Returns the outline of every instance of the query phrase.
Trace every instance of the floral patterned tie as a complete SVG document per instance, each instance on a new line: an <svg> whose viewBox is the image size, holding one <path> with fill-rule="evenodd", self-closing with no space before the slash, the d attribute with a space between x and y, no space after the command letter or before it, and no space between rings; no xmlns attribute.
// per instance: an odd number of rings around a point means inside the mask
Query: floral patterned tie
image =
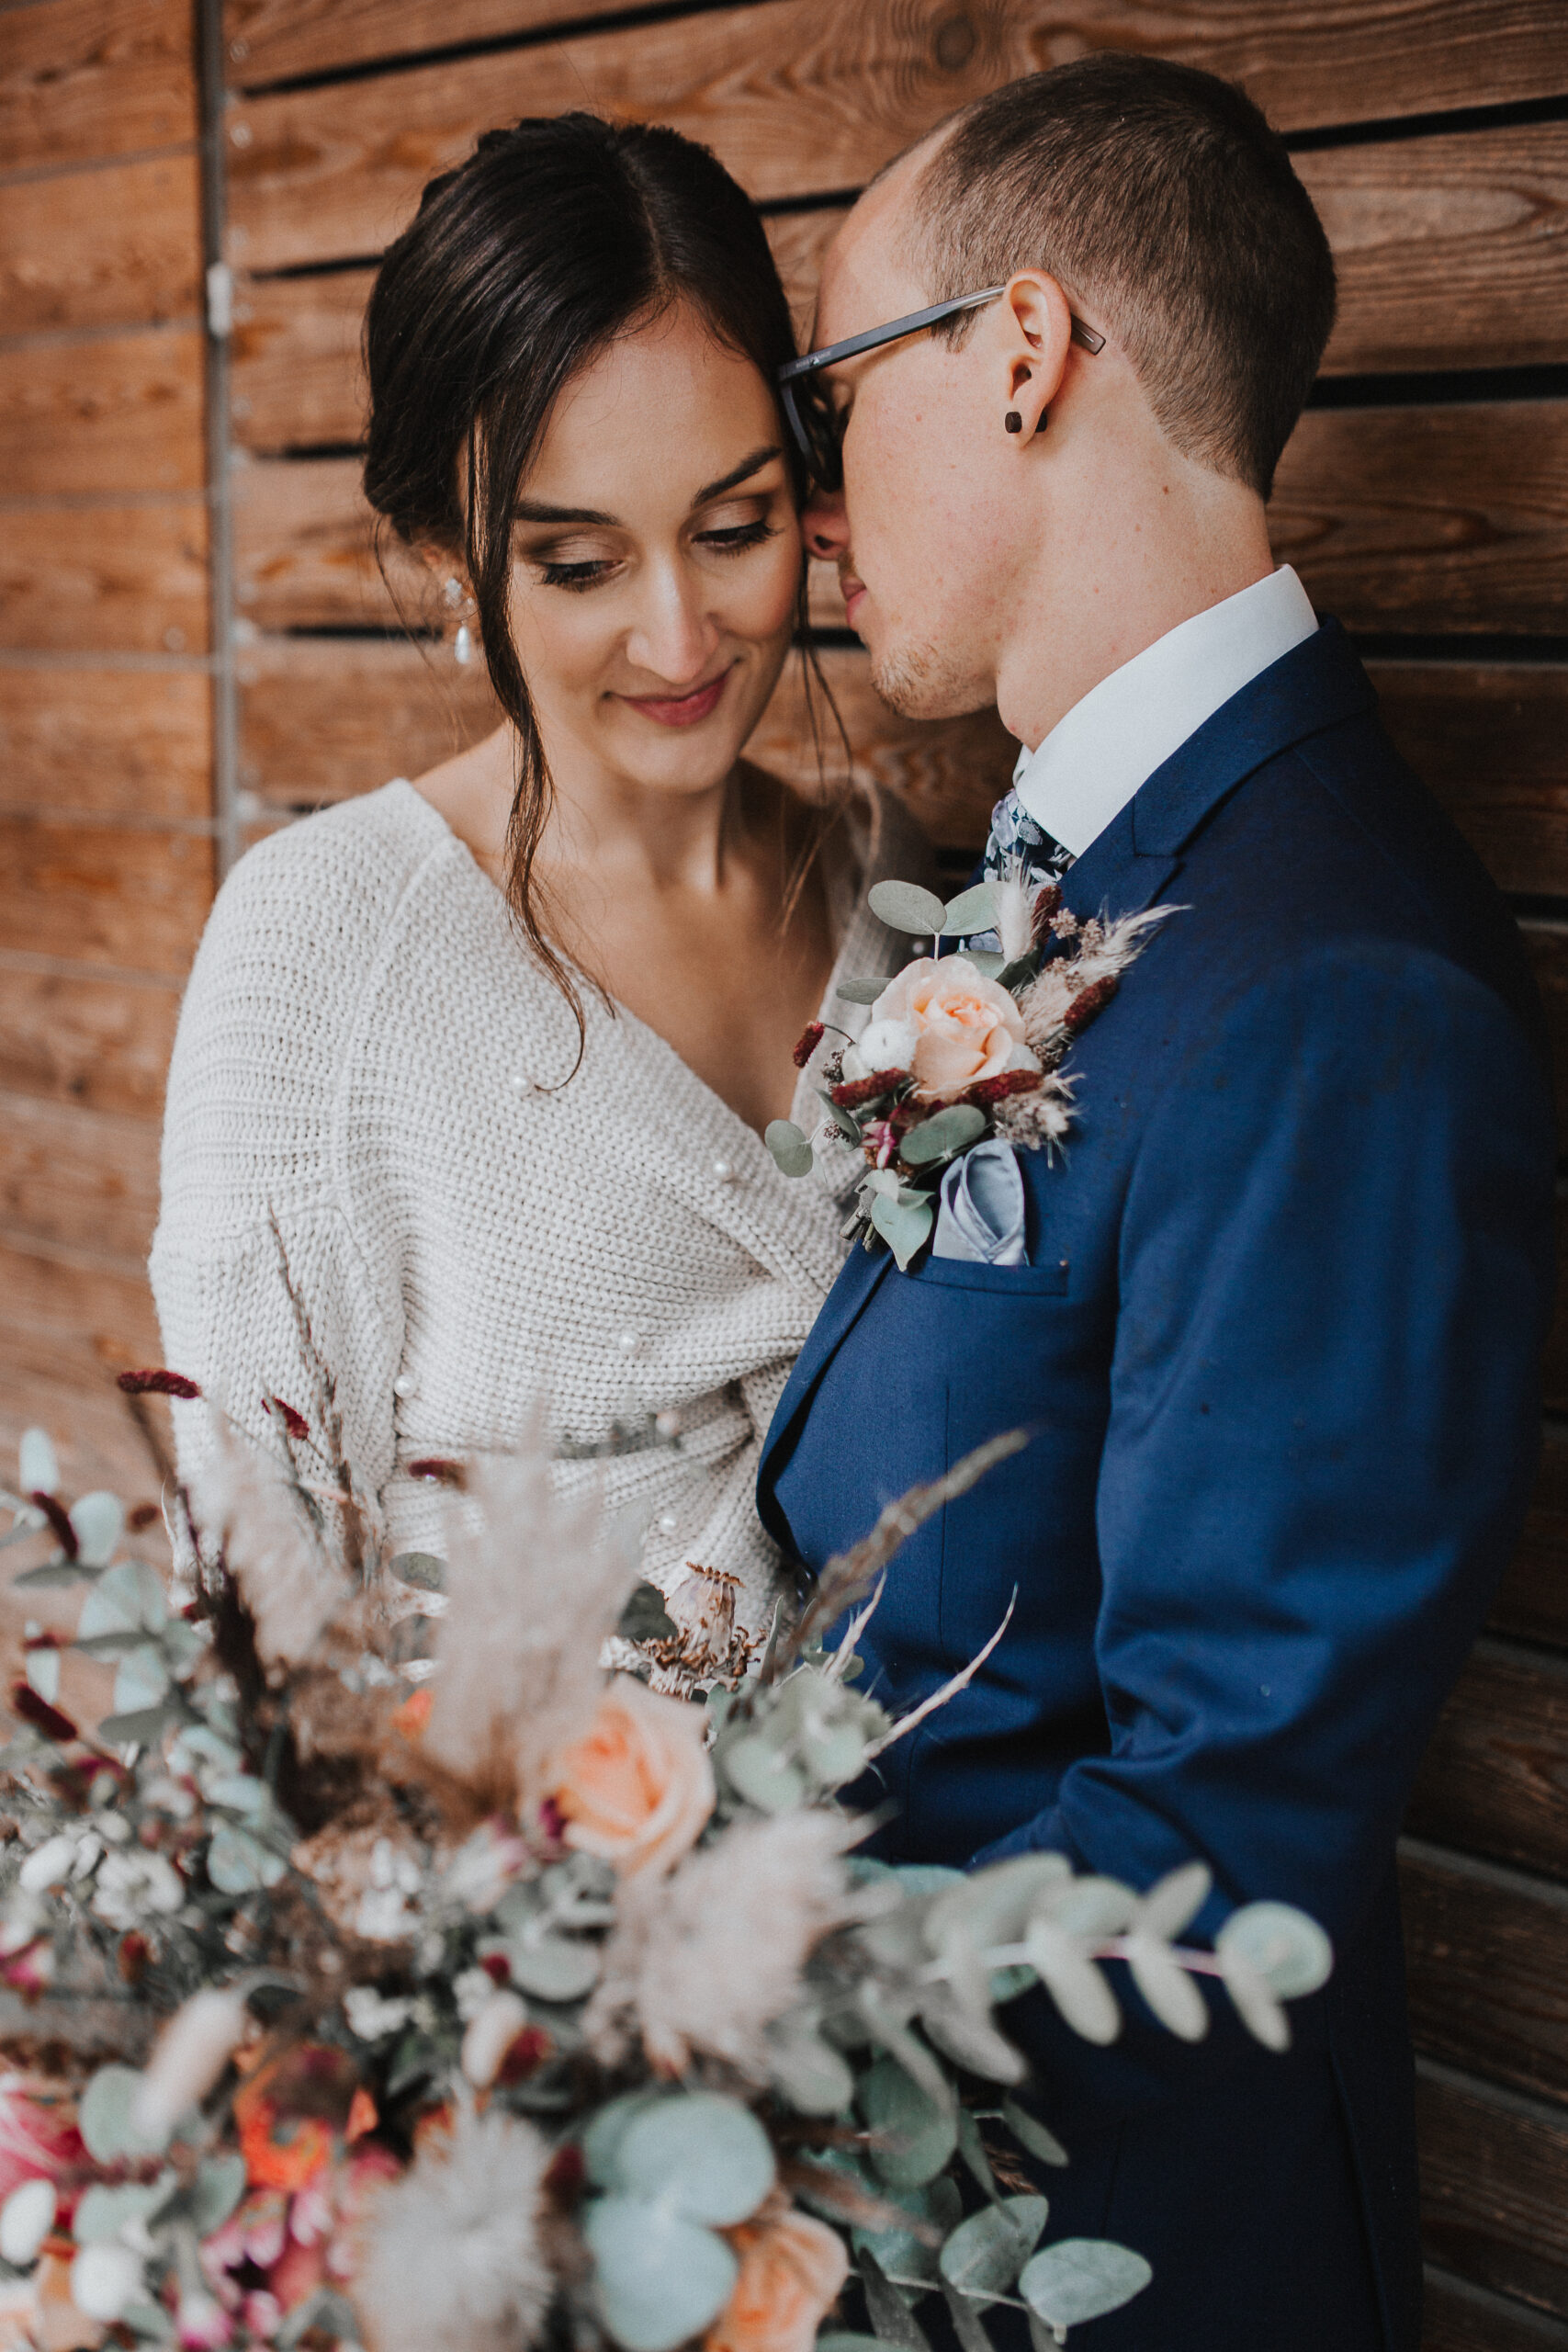
<svg viewBox="0 0 1568 2352"><path fill-rule="evenodd" d="M984 874L994 878L1007 872L1020 873L1027 878L1043 881L1059 880L1074 864L1074 854L1027 813L1013 788L995 807L983 862Z"/></svg>

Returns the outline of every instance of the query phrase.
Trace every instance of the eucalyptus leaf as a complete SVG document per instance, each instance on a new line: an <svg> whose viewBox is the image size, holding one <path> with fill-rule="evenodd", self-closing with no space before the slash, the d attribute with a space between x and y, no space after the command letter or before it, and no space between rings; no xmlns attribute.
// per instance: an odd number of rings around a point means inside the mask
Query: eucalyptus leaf
<svg viewBox="0 0 1568 2352"><path fill-rule="evenodd" d="M985 1113L972 1104L953 1104L940 1111L906 1133L899 1147L902 1158L908 1166L924 1166L961 1151L982 1136L987 1125Z"/></svg>
<svg viewBox="0 0 1568 2352"><path fill-rule="evenodd" d="M1029 2072L1024 2057L985 2018L974 2015L953 1997L928 2000L922 2005L921 2020L927 2034L940 2051L956 2065L995 2082L1018 2085Z"/></svg>
<svg viewBox="0 0 1568 2352"><path fill-rule="evenodd" d="M1235 1949L1220 1954L1221 1978L1246 2028L1267 2047L1281 2053L1291 2046L1292 2035L1287 2014L1266 1979Z"/></svg>
<svg viewBox="0 0 1568 2352"><path fill-rule="evenodd" d="M868 903L873 913L891 929L913 935L942 934L948 912L942 901L932 893L919 886L889 878L874 886L868 894Z"/></svg>
<svg viewBox="0 0 1568 2352"><path fill-rule="evenodd" d="M51 1706L58 1702L61 1678L61 1653L57 1648L40 1648L26 1653L26 1679L29 1687Z"/></svg>
<svg viewBox="0 0 1568 2352"><path fill-rule="evenodd" d="M753 1732L724 1746L719 1759L725 1775L742 1800L772 1815L792 1810L803 1804L810 1792L804 1773L762 1735Z"/></svg>
<svg viewBox="0 0 1568 2352"><path fill-rule="evenodd" d="M163 2199L164 2191L158 2185L112 2187L97 2184L87 2188L76 2208L72 2233L80 2246L117 2239L127 2226L141 2220Z"/></svg>
<svg viewBox="0 0 1568 2352"><path fill-rule="evenodd" d="M626 2197L657 2199L689 2221L716 2226L732 2226L750 2217L774 2183L776 2168L771 2143L755 2116L737 2100L714 2092L696 2092L663 2099L631 2119L612 2159L613 2187Z"/></svg>
<svg viewBox="0 0 1568 2352"><path fill-rule="evenodd" d="M1089 1875L1043 1890L1034 1907L1035 1916L1048 1919L1071 1935L1094 1943L1122 1934L1133 1925L1140 1907L1133 1889L1109 1876Z"/></svg>
<svg viewBox="0 0 1568 2352"><path fill-rule="evenodd" d="M874 1002L890 983L891 976L882 978L853 978L839 984L835 992L840 999L851 1003L869 1005Z"/></svg>
<svg viewBox="0 0 1568 2352"><path fill-rule="evenodd" d="M25 1497L39 1491L53 1495L60 1486L60 1473L55 1451L47 1430L34 1425L23 1431L18 1449L18 1484Z"/></svg>
<svg viewBox="0 0 1568 2352"><path fill-rule="evenodd" d="M774 2021L765 2031L770 2078L797 2112L828 2117L840 2113L852 2100L855 2077L844 2058L807 2022L787 2018Z"/></svg>
<svg viewBox="0 0 1568 2352"><path fill-rule="evenodd" d="M614 2196L595 2199L586 2213L582 2231L594 2263L596 2299L608 2334L628 2352L670 2352L706 2328L729 2300L739 2272L738 2257L716 2233L665 2208L629 2198Z"/></svg>
<svg viewBox="0 0 1568 2352"><path fill-rule="evenodd" d="M107 1490L96 1490L79 1498L71 1508L68 1518L78 1544L78 1555L85 1566L106 1566L124 1530L125 1513L118 1498Z"/></svg>
<svg viewBox="0 0 1568 2352"><path fill-rule="evenodd" d="M899 2347L899 2352L931 2352L930 2341L898 2292L888 2281L875 2256L867 2248L861 2250L857 2257L867 2310L878 2338Z"/></svg>
<svg viewBox="0 0 1568 2352"><path fill-rule="evenodd" d="M975 949L972 945L964 950L966 959L982 978L998 980L1005 969L1009 968L1005 956L994 951Z"/></svg>
<svg viewBox="0 0 1568 2352"><path fill-rule="evenodd" d="M900 1272L907 1271L912 1260L930 1239L935 1216L929 1203L905 1206L878 1193L873 1197L870 1216L873 1227L889 1245Z"/></svg>
<svg viewBox="0 0 1568 2352"><path fill-rule="evenodd" d="M1120 2031L1121 2015L1105 1977L1071 1935L1047 1919L1032 1921L1025 1940L1031 1961L1066 2022L1084 2039L1100 2045L1110 2044Z"/></svg>
<svg viewBox="0 0 1568 2352"><path fill-rule="evenodd" d="M190 2195L192 2219L198 2238L206 2238L223 2224L239 2205L246 2186L246 2161L239 2152L206 2158L199 2164Z"/></svg>
<svg viewBox="0 0 1568 2352"><path fill-rule="evenodd" d="M1167 1944L1148 1936L1135 1933L1125 1940L1124 1953L1135 1984L1152 2012L1171 2033L1191 2043L1204 2039L1210 2025L1209 2010L1201 1992Z"/></svg>
<svg viewBox="0 0 1568 2352"><path fill-rule="evenodd" d="M148 1745L157 1740L167 1728L182 1720L182 1711L178 1705L170 1704L123 1713L113 1713L100 1721L97 1735L106 1745L118 1747L134 1745Z"/></svg>
<svg viewBox="0 0 1568 2352"><path fill-rule="evenodd" d="M170 1677L158 1646L144 1643L126 1653L118 1667L113 1690L113 1712L117 1714L128 1714L158 1707L170 1688Z"/></svg>
<svg viewBox="0 0 1568 2352"><path fill-rule="evenodd" d="M789 1178L801 1178L810 1173L814 1164L814 1152L809 1140L792 1121L776 1119L769 1123L764 1134L765 1145L782 1173Z"/></svg>
<svg viewBox="0 0 1568 2352"><path fill-rule="evenodd" d="M938 2282L940 2248L962 2218L962 2200L957 2184L944 2173L919 2188L904 2191L890 2199L886 2188L881 2190L883 2202L891 2202L908 2215L908 2221L874 2229L860 2224L851 2230L852 2246L857 2256L869 2252L886 2276L905 2287L911 2279L934 2286Z"/></svg>
<svg viewBox="0 0 1568 2352"><path fill-rule="evenodd" d="M942 2290L961 2352L996 2352L995 2346L976 2303L943 2279Z"/></svg>
<svg viewBox="0 0 1568 2352"><path fill-rule="evenodd" d="M814 2352L883 2352L882 2339L873 2335L846 2331L832 2331L817 2335Z"/></svg>
<svg viewBox="0 0 1568 2352"><path fill-rule="evenodd" d="M1196 1860L1168 1872L1141 1899L1134 1926L1139 1934L1168 1941L1187 1928L1206 1900L1213 1886L1213 1874L1204 1863Z"/></svg>
<svg viewBox="0 0 1568 2352"><path fill-rule="evenodd" d="M1055 2328L1079 2324L1119 2309L1147 2286L1153 2275L1150 2265L1140 2255L1110 2240L1065 2239L1035 2255L1023 2270L1019 2282L1020 2294L1038 2316Z"/></svg>
<svg viewBox="0 0 1568 2352"><path fill-rule="evenodd" d="M226 1823L214 1833L207 1851L207 1871L212 1885L224 1894L240 1894L276 1884L285 1873L287 1863L248 1831Z"/></svg>
<svg viewBox="0 0 1568 2352"><path fill-rule="evenodd" d="M393 1556L389 1563L389 1573L404 1585L419 1589L438 1592L446 1589L446 1563L437 1555L419 1551L408 1551Z"/></svg>
<svg viewBox="0 0 1568 2352"><path fill-rule="evenodd" d="M857 2105L874 2140L869 2156L878 2177L895 2188L919 2187L942 2173L959 2143L955 2113L938 2105L890 2053L877 2060L863 2077L857 2091Z"/></svg>
<svg viewBox="0 0 1568 2352"><path fill-rule="evenodd" d="M1012 993L1017 993L1026 983L1037 976L1040 967L1039 952L1032 950L1024 956L1010 962L999 962L1000 967L994 976L999 985Z"/></svg>
<svg viewBox="0 0 1568 2352"><path fill-rule="evenodd" d="M171 1612L161 1579L148 1563L129 1561L108 1569L98 1578L85 1600L78 1626L78 1637L89 1638L104 1634L141 1630L154 1635L162 1630Z"/></svg>
<svg viewBox="0 0 1568 2352"><path fill-rule="evenodd" d="M834 1102L830 1092L822 1089L816 1089L818 1099L823 1104L829 1124L841 1139L851 1144L857 1144L860 1139L860 1132L851 1114Z"/></svg>
<svg viewBox="0 0 1568 2352"><path fill-rule="evenodd" d="M334 2289L323 2287L308 2296L287 2314L272 2340L280 2352L291 2352L306 2335L316 2331L345 2349L359 2345L359 2324L350 2302Z"/></svg>
<svg viewBox="0 0 1568 2352"><path fill-rule="evenodd" d="M988 2206L964 2221L942 2245L940 2260L941 2274L953 2286L969 2295L995 2296L1010 2291L1037 2244L1047 2221L1048 2200L1037 2194L1011 2195L1001 2203Z"/></svg>
<svg viewBox="0 0 1568 2352"><path fill-rule="evenodd" d="M983 881L970 887L947 902L942 933L948 937L966 936L994 930L998 920L995 891L991 882Z"/></svg>
<svg viewBox="0 0 1568 2352"><path fill-rule="evenodd" d="M1319 1924L1293 1906L1267 1901L1247 1905L1231 1916L1215 1938L1215 1951L1223 1960L1228 1953L1239 1957L1264 1978L1278 1998L1300 1998L1321 1988L1332 1972L1333 1951L1330 1940Z"/></svg>
<svg viewBox="0 0 1568 2352"><path fill-rule="evenodd" d="M132 2107L142 2078L138 2070L113 2063L99 2069L89 2081L79 2106L77 2125L89 2154L100 2164L110 2164L121 2158L159 2153L164 2143L161 2135L151 2136L136 2132L132 2122Z"/></svg>
<svg viewBox="0 0 1568 2352"><path fill-rule="evenodd" d="M601 1962L596 1947L582 1940L559 1935L543 1935L532 1939L509 1941L505 1950L513 1981L525 1993L545 2002L569 2003L583 1998L598 1982Z"/></svg>
<svg viewBox="0 0 1568 2352"><path fill-rule="evenodd" d="M1019 2144L1040 2162L1055 2167L1065 2166L1070 2161L1067 2152L1043 2123L1015 2100L1008 2099L1002 2103L1001 2119Z"/></svg>
<svg viewBox="0 0 1568 2352"><path fill-rule="evenodd" d="M20 1574L12 1580L13 1589L40 1589L62 1588L94 1579L96 1572L76 1563L61 1558L45 1563L37 1567Z"/></svg>

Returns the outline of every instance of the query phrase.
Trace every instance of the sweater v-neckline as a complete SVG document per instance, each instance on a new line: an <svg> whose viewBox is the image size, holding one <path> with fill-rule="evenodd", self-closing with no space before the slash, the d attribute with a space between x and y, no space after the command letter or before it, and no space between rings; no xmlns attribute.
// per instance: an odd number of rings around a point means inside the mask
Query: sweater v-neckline
<svg viewBox="0 0 1568 2352"><path fill-rule="evenodd" d="M615 1019L626 1024L627 1035L643 1040L671 1067L679 1081L694 1094L697 1102L740 1137L771 1171L773 1163L762 1137L685 1059L668 1039L617 998L605 991ZM830 928L837 933L834 958L816 1018L826 1021L837 1003L837 990L858 942L859 893L844 889L841 873L824 872ZM513 940L517 935L506 896L438 808L407 777L391 778L384 790L404 790L458 854L491 900L500 907ZM808 1073L803 1070L797 1079L789 1114L798 1125L803 1109L809 1123L813 1120L813 1089ZM561 957L582 985L596 996L600 992L568 956Z"/></svg>

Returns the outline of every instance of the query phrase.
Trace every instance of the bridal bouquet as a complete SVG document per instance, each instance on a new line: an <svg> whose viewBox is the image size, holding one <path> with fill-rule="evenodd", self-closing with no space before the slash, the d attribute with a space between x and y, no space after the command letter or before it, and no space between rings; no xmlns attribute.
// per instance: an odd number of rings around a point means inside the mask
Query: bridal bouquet
<svg viewBox="0 0 1568 2352"><path fill-rule="evenodd" d="M1054 1148L1072 1125L1076 1080L1060 1069L1074 1042L1111 1000L1152 927L1172 910L1165 907L1111 922L1081 922L1064 906L1061 888L1010 874L977 883L946 904L920 886L889 880L869 892L869 906L891 930L931 937L936 956L918 957L892 978L851 979L839 991L846 1001L869 1004L872 1017L858 1040L823 1050L829 1031L819 1022L809 1024L796 1046L796 1067L807 1069L822 1054L819 1095L827 1118L819 1137L855 1146L868 1166L845 1237L890 1247L902 1270L931 1238L942 1176L952 1163L992 1134L1023 1148ZM793 1121L772 1122L764 1138L781 1171L793 1178L810 1173L816 1156L812 1142ZM994 935L999 945L941 956L942 940L970 941Z"/></svg>
<svg viewBox="0 0 1568 2352"><path fill-rule="evenodd" d="M383 1555L342 1449L325 1375L310 1418L275 1399L273 1455L220 1430L216 1466L180 1534L195 1569L183 1605L130 1546L113 1496L66 1501L43 1433L24 1442L11 1532L47 1548L22 1588L85 1588L73 1635L31 1626L12 1687L0 1824L0 2346L369 2347L371 2352L517 2352L535 2345L641 2352L870 2352L876 2338L920 2352L922 2301L944 2302L965 2352L988 2352L987 2311L1021 2307L1043 2346L1137 2293L1149 2273L1135 2252L1105 2242L1043 2242L1048 2206L1021 2163L1066 2160L1021 2090L1025 2066L996 2009L1038 1982L1079 2033L1108 2041L1120 2021L1104 1961L1117 1957L1174 2033L1200 2036L1208 2019L1193 1972L1216 1975L1253 2031L1278 2047L1289 2038L1281 2001L1322 1982L1329 1957L1314 1924L1276 1905L1235 1913L1210 1952L1174 1943L1210 1884L1196 1864L1143 1895L1043 1853L969 1873L857 1861L859 1822L837 1796L928 1709L897 1722L855 1686L854 1640L902 1538L1022 1439L1009 1436L893 1506L757 1654L736 1631L731 1578L698 1571L671 1614L593 1505L558 1498L547 1455L426 1468L450 1487L448 1555ZM114 1672L112 1712L92 1730L67 1711L61 1663L68 1648ZM192 1396L194 1384L157 1372L128 1384Z"/></svg>

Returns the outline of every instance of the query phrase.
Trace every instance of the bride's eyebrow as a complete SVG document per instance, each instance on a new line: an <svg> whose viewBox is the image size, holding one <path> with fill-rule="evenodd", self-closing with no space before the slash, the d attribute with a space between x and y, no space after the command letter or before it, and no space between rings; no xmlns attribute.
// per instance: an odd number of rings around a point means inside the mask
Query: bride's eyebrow
<svg viewBox="0 0 1568 2352"><path fill-rule="evenodd" d="M604 511L558 505L523 498L513 509L516 522L559 526L565 525L616 528L622 527L619 519ZM782 446L774 444L755 449L727 475L701 489L690 503L694 511L734 490L783 454Z"/></svg>

